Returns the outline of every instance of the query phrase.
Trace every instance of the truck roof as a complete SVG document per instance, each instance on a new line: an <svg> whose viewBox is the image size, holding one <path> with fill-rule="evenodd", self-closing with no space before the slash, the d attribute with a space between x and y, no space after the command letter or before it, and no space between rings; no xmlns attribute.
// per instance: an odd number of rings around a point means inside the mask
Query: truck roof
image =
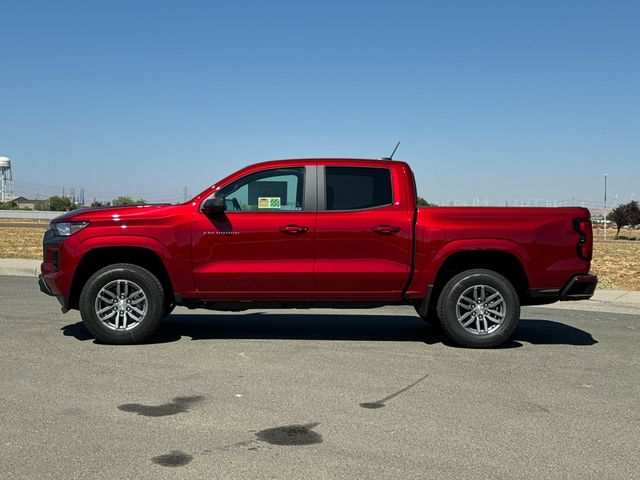
<svg viewBox="0 0 640 480"><path fill-rule="evenodd" d="M292 159L273 160L255 163L246 168L250 168L259 165L275 165L302 164L308 165L319 164L342 164L347 163L352 165L373 166L380 166L387 167L396 164L402 164L406 165L406 162L397 160L381 159L346 158L296 158Z"/></svg>

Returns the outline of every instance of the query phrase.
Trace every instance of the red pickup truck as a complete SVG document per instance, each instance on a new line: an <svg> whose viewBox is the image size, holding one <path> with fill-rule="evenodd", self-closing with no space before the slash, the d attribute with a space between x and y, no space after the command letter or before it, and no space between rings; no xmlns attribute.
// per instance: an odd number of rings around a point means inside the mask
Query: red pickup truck
<svg viewBox="0 0 640 480"><path fill-rule="evenodd" d="M417 208L414 176L408 164L399 161L339 159L303 159L274 161L249 166L233 174L183 204L90 209L69 212L53 220L44 237L44 256L39 283L42 291L58 298L64 311L79 309L86 328L101 341L117 344L137 343L149 337L175 305L234 311L255 308L311 307L356 308L403 304L414 306L420 318L441 326L445 335L458 345L469 347L495 347L511 337L519 320L520 306L591 298L598 279L589 273L593 239L589 211L582 208L501 208L449 207Z"/></svg>

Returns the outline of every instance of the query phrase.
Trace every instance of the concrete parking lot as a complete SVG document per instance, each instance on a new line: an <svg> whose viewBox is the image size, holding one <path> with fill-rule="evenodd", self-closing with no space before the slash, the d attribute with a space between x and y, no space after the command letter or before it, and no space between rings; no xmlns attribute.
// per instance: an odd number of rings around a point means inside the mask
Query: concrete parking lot
<svg viewBox="0 0 640 480"><path fill-rule="evenodd" d="M437 330L424 324L409 307L362 311L255 311L233 314L177 309L150 343L136 346L109 346L96 343L81 325L77 311L62 316L56 301L39 293L34 278L0 277L0 477L9 479L316 478L448 478L638 479L640 416L640 315L536 308L526 308L514 341L498 350L467 350L446 345Z"/></svg>

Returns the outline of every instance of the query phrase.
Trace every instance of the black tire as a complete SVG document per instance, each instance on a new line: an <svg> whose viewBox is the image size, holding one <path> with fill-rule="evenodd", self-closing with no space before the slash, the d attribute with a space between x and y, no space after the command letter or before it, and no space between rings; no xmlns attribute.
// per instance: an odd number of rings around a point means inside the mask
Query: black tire
<svg viewBox="0 0 640 480"><path fill-rule="evenodd" d="M97 339L109 344L133 344L138 343L150 337L157 329L166 309L162 283L148 270L132 264L121 263L107 266L98 271L89 278L82 290L79 301L79 308L84 325ZM120 331L117 322L115 326L108 326L116 318L100 321L97 310L98 306L109 305L102 298L112 298L103 293L98 300L98 294L104 291L119 280L126 281L128 293L129 286L133 289L137 287L137 291L141 291L133 302L135 303L144 296L146 306L137 321L130 320L129 329L122 329L123 321L118 317ZM126 298L122 297L122 309L129 308L125 304ZM119 298L112 301L120 306ZM114 313L119 307L114 304ZM122 311L125 321L127 316ZM105 315L110 314L109 309Z"/></svg>
<svg viewBox="0 0 640 480"><path fill-rule="evenodd" d="M494 271L483 269L475 269L463 272L450 279L443 289L438 299L437 310L441 326L445 335L457 345L472 348L490 348L500 346L512 337L520 317L520 303L518 295L513 286L508 279ZM487 303L478 300L484 295L485 300L496 292L500 294ZM471 295L474 299L471 307L467 300L467 295ZM496 307L490 307L501 298L503 302ZM473 321L472 325L462 326L469 321ZM500 315L494 314L497 308ZM478 320L487 317L485 321ZM460 299L461 306L457 306ZM477 286L477 290L472 289Z"/></svg>

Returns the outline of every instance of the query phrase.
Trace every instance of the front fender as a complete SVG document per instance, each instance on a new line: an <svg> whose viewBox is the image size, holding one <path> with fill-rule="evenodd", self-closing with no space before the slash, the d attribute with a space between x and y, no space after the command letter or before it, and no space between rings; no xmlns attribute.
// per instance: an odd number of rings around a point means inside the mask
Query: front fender
<svg viewBox="0 0 640 480"><path fill-rule="evenodd" d="M167 247L155 238L137 235L111 235L88 238L77 245L75 255L81 257L90 251L100 248L129 247L145 248L150 250L158 255L168 269L171 257L171 255Z"/></svg>
<svg viewBox="0 0 640 480"><path fill-rule="evenodd" d="M98 249L107 248L130 247L147 249L156 254L164 266L171 281L175 294L186 294L195 291L192 272L190 254L190 246L180 245L176 242L164 243L155 238L142 235L102 235L85 239L69 248L69 252L74 259L77 266L83 257L87 254Z"/></svg>

